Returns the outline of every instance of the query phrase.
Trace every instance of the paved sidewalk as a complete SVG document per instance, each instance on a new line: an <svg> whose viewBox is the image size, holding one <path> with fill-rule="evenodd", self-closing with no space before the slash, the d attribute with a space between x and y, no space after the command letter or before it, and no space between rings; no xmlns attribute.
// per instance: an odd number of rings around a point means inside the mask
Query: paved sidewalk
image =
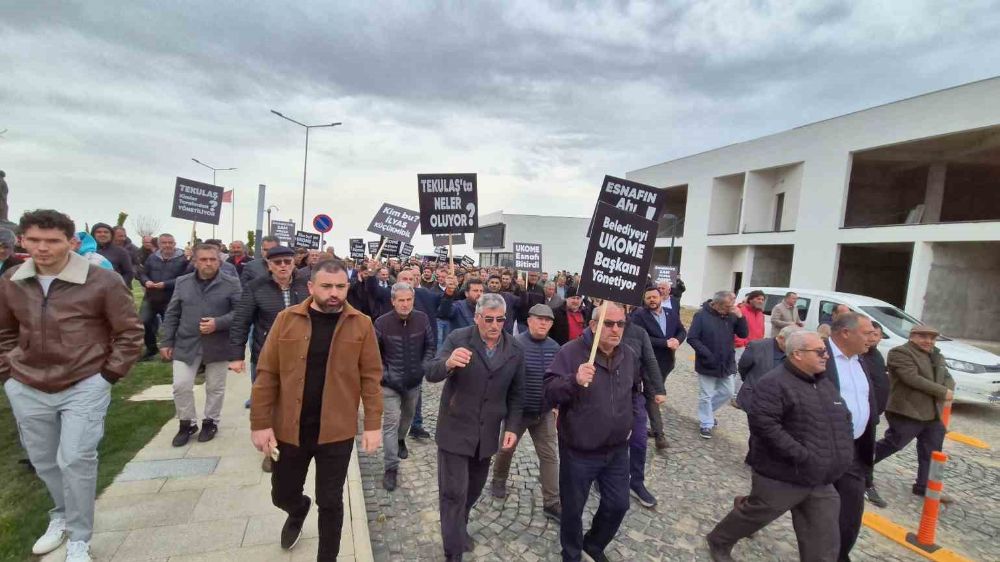
<svg viewBox="0 0 1000 562"><path fill-rule="evenodd" d="M300 542L290 551L283 551L278 543L285 514L271 504L269 478L260 468L262 456L251 445L247 411L243 405L250 392L248 376L229 373L223 417L217 437L209 443L198 443L195 436L186 447L174 448L170 442L177 430L177 420L171 420L136 456L97 501L92 554L97 561L157 561L186 562L315 560L318 546L317 509L311 509ZM368 562L372 557L356 452L352 460L344 496L345 512L340 561ZM170 386L166 385L152 388L133 398L171 399ZM204 390L200 384L195 390L198 412L203 412ZM314 473L311 469L306 485L306 494L314 498ZM63 547L41 560L62 561L65 555Z"/></svg>

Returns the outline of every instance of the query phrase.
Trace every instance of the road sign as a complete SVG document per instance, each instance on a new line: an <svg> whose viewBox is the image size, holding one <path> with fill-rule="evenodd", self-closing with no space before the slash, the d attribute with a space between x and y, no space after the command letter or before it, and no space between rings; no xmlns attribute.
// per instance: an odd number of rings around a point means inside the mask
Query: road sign
<svg viewBox="0 0 1000 562"><path fill-rule="evenodd" d="M313 226L316 231L321 233L325 233L329 232L332 228L333 219L329 215L323 214L319 214L314 217L313 222Z"/></svg>

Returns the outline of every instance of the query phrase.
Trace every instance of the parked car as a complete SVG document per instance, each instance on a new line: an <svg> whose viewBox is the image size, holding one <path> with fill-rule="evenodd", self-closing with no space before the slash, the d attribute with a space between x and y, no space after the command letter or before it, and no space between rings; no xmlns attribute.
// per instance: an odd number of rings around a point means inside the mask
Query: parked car
<svg viewBox="0 0 1000 562"><path fill-rule="evenodd" d="M883 340L878 347L884 356L893 348L906 343L910 328L923 323L888 302L865 296L840 292L774 287L745 287L740 290L738 300L742 301L751 290L762 290L766 296L764 308L765 320L765 332L770 335L770 313L773 307L782 300L787 292L792 291L798 294L797 309L806 329L815 330L821 323L828 322L835 305L846 304L852 311L865 315L883 326ZM938 338L937 346L944 356L950 373L956 382L955 402L1000 404L1000 357L987 351L954 340L943 335Z"/></svg>

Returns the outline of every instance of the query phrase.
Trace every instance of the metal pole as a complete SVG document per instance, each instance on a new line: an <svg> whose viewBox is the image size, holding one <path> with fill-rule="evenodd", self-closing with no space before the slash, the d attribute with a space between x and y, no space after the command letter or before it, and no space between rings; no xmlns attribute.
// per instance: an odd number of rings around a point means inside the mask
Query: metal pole
<svg viewBox="0 0 1000 562"><path fill-rule="evenodd" d="M671 243L668 254L668 266L673 266L673 261L675 242L675 233L676 233L675 229L672 229L671 238Z"/></svg>
<svg viewBox="0 0 1000 562"><path fill-rule="evenodd" d="M256 223L255 250L255 258L259 260L262 256L262 240L263 219L266 187L265 184L259 184Z"/></svg>
<svg viewBox="0 0 1000 562"><path fill-rule="evenodd" d="M305 225L304 218L306 191L307 164L308 160L308 153L309 133L310 127L306 127L305 150L303 173L303 186L301 208L300 225Z"/></svg>
<svg viewBox="0 0 1000 562"><path fill-rule="evenodd" d="M216 238L216 226L214 223L212 226L212 239ZM213 167L213 180L212 185L216 187L216 171ZM222 203L220 202L220 207ZM221 210L220 208L220 212L221 214Z"/></svg>
<svg viewBox="0 0 1000 562"><path fill-rule="evenodd" d="M231 222L231 234L230 245L235 239L235 220L236 216L235 209L235 188L233 188L231 198L231 215L232 213Z"/></svg>

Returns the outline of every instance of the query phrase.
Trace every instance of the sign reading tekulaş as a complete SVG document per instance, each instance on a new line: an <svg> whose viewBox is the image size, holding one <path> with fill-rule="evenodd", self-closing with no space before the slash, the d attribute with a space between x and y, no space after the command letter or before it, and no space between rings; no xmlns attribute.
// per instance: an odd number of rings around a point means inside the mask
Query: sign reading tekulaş
<svg viewBox="0 0 1000 562"><path fill-rule="evenodd" d="M418 174L418 193L420 210L421 232L425 234L451 234L475 232L478 227L478 210L477 177L475 173L469 174Z"/></svg>
<svg viewBox="0 0 1000 562"><path fill-rule="evenodd" d="M599 202L593 220L593 227L581 276L579 292L589 297L595 297L626 304L641 305L643 292L650 267L658 224L641 216Z"/></svg>
<svg viewBox="0 0 1000 562"><path fill-rule="evenodd" d="M657 221L661 214L666 198L665 192L654 187L636 182L606 175L598 198L598 204L605 203L624 211L642 216L649 220ZM591 230L595 227L592 221Z"/></svg>
<svg viewBox="0 0 1000 562"><path fill-rule="evenodd" d="M542 244L513 242L514 258L515 261L514 266L515 270L530 272L542 272Z"/></svg>
<svg viewBox="0 0 1000 562"><path fill-rule="evenodd" d="M385 203L376 214L372 220L367 230L373 233L381 235L387 238L404 242L410 242L413 237L420 222L420 216L417 212Z"/></svg>
<svg viewBox="0 0 1000 562"><path fill-rule="evenodd" d="M221 211L221 206L224 188L217 186L183 178L177 176L171 216L175 218L216 225L220 223Z"/></svg>

